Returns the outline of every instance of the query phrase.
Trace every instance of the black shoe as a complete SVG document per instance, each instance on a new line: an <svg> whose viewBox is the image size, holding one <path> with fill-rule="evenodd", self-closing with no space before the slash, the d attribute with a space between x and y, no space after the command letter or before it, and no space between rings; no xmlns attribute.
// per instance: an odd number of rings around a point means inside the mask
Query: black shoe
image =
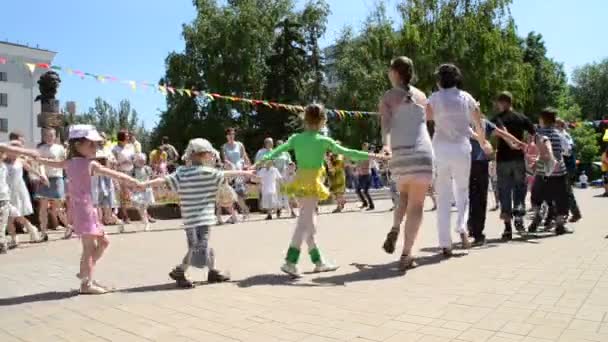
<svg viewBox="0 0 608 342"><path fill-rule="evenodd" d="M209 270L208 275L208 282L211 283L219 283L226 282L230 280L230 277L227 276L222 274L217 270Z"/></svg>
<svg viewBox="0 0 608 342"><path fill-rule="evenodd" d="M394 230L391 230L387 235L387 236L383 245L383 248L386 253L390 254L394 253L395 249L396 242L398 238L399 232Z"/></svg>
<svg viewBox="0 0 608 342"><path fill-rule="evenodd" d="M526 231L522 217L517 217L515 218L514 219L514 226L516 230L519 234L522 234L526 232Z"/></svg>
<svg viewBox="0 0 608 342"><path fill-rule="evenodd" d="M511 241L513 239L512 234L512 232L504 232L501 238L502 241L505 242Z"/></svg>
<svg viewBox="0 0 608 342"><path fill-rule="evenodd" d="M486 241L485 236L483 236L481 237L475 238L472 244L473 247L481 247L481 246L485 245Z"/></svg>
<svg viewBox="0 0 608 342"><path fill-rule="evenodd" d="M373 206L370 207L365 210L367 211L371 211L375 210L375 207Z"/></svg>
<svg viewBox="0 0 608 342"><path fill-rule="evenodd" d="M368 208L368 204L366 203L363 204L358 208L363 209Z"/></svg>
<svg viewBox="0 0 608 342"><path fill-rule="evenodd" d="M538 224L535 224L534 222L530 224L527 230L528 233L537 233L538 229Z"/></svg>
<svg viewBox="0 0 608 342"><path fill-rule="evenodd" d="M498 211L499 210L499 206L496 206L491 209L489 210L492 212Z"/></svg>
<svg viewBox="0 0 608 342"><path fill-rule="evenodd" d="M543 226L544 226L544 231L549 231L553 229L555 225L555 222L551 219L546 219Z"/></svg>
<svg viewBox="0 0 608 342"><path fill-rule="evenodd" d="M48 242L49 240L48 234L44 233L43 233L41 237L41 240L39 241L44 242Z"/></svg>
<svg viewBox="0 0 608 342"><path fill-rule="evenodd" d="M181 288L193 288L194 284L189 280L185 277L185 273L182 269L178 268L174 268L169 274L169 277L175 281L176 281L178 287Z"/></svg>
<svg viewBox="0 0 608 342"><path fill-rule="evenodd" d="M268 214L265 219L266 220L272 220L273 219L271 214Z"/></svg>
<svg viewBox="0 0 608 342"><path fill-rule="evenodd" d="M579 214L577 215L572 215L572 217L567 221L570 223L575 223L581 220L582 218L583 217Z"/></svg>
<svg viewBox="0 0 608 342"><path fill-rule="evenodd" d="M555 234L559 236L560 235L568 234L571 233L570 231L565 228L567 227L561 226L557 226L555 230Z"/></svg>
<svg viewBox="0 0 608 342"><path fill-rule="evenodd" d="M281 211L280 209L277 213L277 218L280 218L281 216Z"/></svg>

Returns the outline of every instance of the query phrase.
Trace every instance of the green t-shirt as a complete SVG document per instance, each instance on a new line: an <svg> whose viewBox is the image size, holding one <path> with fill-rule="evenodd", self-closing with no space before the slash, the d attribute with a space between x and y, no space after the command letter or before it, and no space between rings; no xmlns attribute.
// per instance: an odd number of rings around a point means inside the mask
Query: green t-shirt
<svg viewBox="0 0 608 342"><path fill-rule="evenodd" d="M264 156L264 160L272 160L281 153L292 150L295 152L296 159L299 169L320 169L323 165L325 154L328 151L343 155L352 160L357 161L370 159L368 152L349 149L338 144L334 140L315 131L306 131L292 136L291 136L287 142L279 146Z"/></svg>

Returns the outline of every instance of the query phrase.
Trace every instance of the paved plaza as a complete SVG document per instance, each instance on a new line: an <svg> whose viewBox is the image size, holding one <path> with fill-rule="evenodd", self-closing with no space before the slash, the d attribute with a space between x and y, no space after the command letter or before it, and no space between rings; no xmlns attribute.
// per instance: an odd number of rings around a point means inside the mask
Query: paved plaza
<svg viewBox="0 0 608 342"><path fill-rule="evenodd" d="M264 221L258 216L243 224L215 227L211 233L219 268L229 270L234 281L228 284L202 285L190 290L178 290L166 275L185 253L186 243L179 221L158 222L150 233L112 234L110 248L98 267L97 279L115 287L117 292L101 296L78 296L76 290L79 284L76 278L80 249L78 239L36 245L24 244L18 249L0 257L0 341L257 341L264 342L287 341L316 342L356 341L360 342L379 341L394 342L485 341L500 342L523 341L608 341L608 240L603 238L608 232L608 199L592 197L601 190L577 191L585 219L572 227L576 233L559 237L539 235L505 244L496 242L502 231L497 212L490 212L487 225L489 244L446 261L436 255L437 236L434 213L427 213L417 245L421 266L402 275L396 269L398 254L386 255L380 247L391 222L390 201L380 202L378 211L370 213L354 211L336 215L326 214L334 208L324 207L320 218L319 241L325 254L342 266L337 272L319 275L307 274L303 279L293 282L278 272L294 225L292 219ZM194 280L205 280L206 273L194 269L190 274ZM302 270L313 269L307 259L303 257ZM58 239L62 235L59 231L51 237ZM142 229L134 224L130 230Z"/></svg>

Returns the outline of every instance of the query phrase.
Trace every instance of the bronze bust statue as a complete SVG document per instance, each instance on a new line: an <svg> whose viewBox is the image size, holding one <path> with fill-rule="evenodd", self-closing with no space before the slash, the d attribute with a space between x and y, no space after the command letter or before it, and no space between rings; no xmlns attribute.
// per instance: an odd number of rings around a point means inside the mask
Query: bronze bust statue
<svg viewBox="0 0 608 342"><path fill-rule="evenodd" d="M35 101L41 100L42 103L51 102L48 100L54 100L61 80L58 73L54 71L48 71L42 75L38 81L39 88L40 94L36 97Z"/></svg>

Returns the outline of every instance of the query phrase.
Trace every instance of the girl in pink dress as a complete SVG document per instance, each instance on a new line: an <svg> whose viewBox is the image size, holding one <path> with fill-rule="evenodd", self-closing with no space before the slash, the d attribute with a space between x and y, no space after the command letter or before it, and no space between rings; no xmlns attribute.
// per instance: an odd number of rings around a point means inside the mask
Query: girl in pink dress
<svg viewBox="0 0 608 342"><path fill-rule="evenodd" d="M110 177L141 189L140 183L134 179L122 173L114 171L103 166L94 160L102 138L92 125L72 125L69 131L69 152L66 160L60 161L44 159L40 159L41 163L51 167L64 168L70 185L68 189L69 195L68 205L70 210L74 233L80 236L83 248L80 266L80 272L76 275L81 279L80 294L102 294L109 290L93 280L93 271L96 264L103 254L109 243L98 217L92 196L91 187L91 177L96 174Z"/></svg>

